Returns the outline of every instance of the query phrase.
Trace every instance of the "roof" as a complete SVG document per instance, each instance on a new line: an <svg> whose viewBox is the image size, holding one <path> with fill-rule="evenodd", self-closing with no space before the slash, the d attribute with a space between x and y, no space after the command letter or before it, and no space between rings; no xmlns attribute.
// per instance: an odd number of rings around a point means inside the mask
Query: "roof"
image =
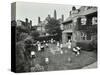
<svg viewBox="0 0 100 75"><path fill-rule="evenodd" d="M68 17L66 20L66 21L63 22L63 24L69 22L73 20L73 18L81 16L83 16L91 14L97 12L97 8L96 7L92 7L92 8L82 11L81 11L77 14L76 14L73 16Z"/></svg>
<svg viewBox="0 0 100 75"><path fill-rule="evenodd" d="M97 8L90 8L90 9L83 11L85 12L80 12L79 15L87 15L97 12Z"/></svg>
<svg viewBox="0 0 100 75"><path fill-rule="evenodd" d="M64 23L72 21L73 17L69 17L65 20L67 21L62 22L64 25Z"/></svg>

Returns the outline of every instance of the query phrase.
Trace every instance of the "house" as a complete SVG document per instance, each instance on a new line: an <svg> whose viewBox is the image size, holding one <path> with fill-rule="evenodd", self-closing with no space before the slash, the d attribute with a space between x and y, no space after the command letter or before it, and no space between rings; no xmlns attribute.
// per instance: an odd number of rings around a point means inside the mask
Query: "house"
<svg viewBox="0 0 100 75"><path fill-rule="evenodd" d="M27 17L25 20L26 21L18 20L16 22L17 25L15 26L20 27L23 29L27 29L31 30L32 25L32 21L31 20L29 21Z"/></svg>
<svg viewBox="0 0 100 75"><path fill-rule="evenodd" d="M45 36L46 33L45 26L47 23L47 21L46 20L42 21L40 21L40 17L38 17L38 22L37 29L35 29L39 32L40 36Z"/></svg>
<svg viewBox="0 0 100 75"><path fill-rule="evenodd" d="M64 28L62 34L62 42L65 43L69 40L71 40L73 42L77 43L78 42L82 42L89 43L95 39L97 35L97 7L83 6L82 6L78 9L77 9L74 7L72 7L72 11L71 9L70 14L68 18L62 23Z"/></svg>

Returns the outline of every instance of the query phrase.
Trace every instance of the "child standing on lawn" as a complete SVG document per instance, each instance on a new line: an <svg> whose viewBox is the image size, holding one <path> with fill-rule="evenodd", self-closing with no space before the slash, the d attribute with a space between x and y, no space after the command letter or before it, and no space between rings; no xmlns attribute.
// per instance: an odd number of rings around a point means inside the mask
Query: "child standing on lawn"
<svg viewBox="0 0 100 75"><path fill-rule="evenodd" d="M69 39L68 43L68 47L70 50L71 46L71 41Z"/></svg>

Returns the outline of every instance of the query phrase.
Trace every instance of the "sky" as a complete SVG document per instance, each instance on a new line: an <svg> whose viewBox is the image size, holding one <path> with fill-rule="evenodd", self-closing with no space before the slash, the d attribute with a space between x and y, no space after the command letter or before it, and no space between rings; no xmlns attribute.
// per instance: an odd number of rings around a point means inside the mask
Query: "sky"
<svg viewBox="0 0 100 75"><path fill-rule="evenodd" d="M32 20L32 25L37 25L38 23L38 17L42 18L41 19L42 22L48 15L49 13L51 16L52 18L54 15L54 10L56 10L57 14L57 19L61 18L62 13L64 15L64 19L65 21L67 17L68 18L70 10L72 10L73 5L69 5L58 4L54 4L40 3L26 2L17 2L16 5L16 20L21 20L25 21L25 18L29 18L27 19ZM81 6L74 5L77 9Z"/></svg>

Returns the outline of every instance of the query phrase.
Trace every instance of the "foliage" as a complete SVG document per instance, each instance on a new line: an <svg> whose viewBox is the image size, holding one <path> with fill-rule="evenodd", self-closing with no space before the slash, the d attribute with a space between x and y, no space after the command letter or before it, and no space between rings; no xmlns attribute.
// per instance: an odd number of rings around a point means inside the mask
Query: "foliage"
<svg viewBox="0 0 100 75"><path fill-rule="evenodd" d="M45 27L45 28L47 32L47 33L52 34L56 34L57 32L57 35L60 31L60 22L57 20L53 18L52 17L49 21L48 19L48 22L46 26Z"/></svg>
<svg viewBox="0 0 100 75"><path fill-rule="evenodd" d="M28 72L29 70L29 65L27 59L26 59L24 51L25 51L24 46L25 45L21 42L18 42L16 45L16 72Z"/></svg>
<svg viewBox="0 0 100 75"><path fill-rule="evenodd" d="M16 39L17 43L19 41L21 41L27 37L29 33L29 29L26 28L22 26L17 26L16 29Z"/></svg>
<svg viewBox="0 0 100 75"><path fill-rule="evenodd" d="M31 51L35 51L36 52L37 51L37 47L33 45L34 40L30 39L29 39L25 41L25 49L28 55L29 55Z"/></svg>
<svg viewBox="0 0 100 75"><path fill-rule="evenodd" d="M17 26L16 30L19 32L29 33L30 31L31 30L27 27L23 26Z"/></svg>
<svg viewBox="0 0 100 75"><path fill-rule="evenodd" d="M31 51L35 51L36 52L37 51L37 47L33 45L32 44L32 39L28 39L30 40L26 40L25 42L23 41L17 42L16 45L16 72L29 72L30 71L31 61L31 56L30 58L31 54Z"/></svg>
<svg viewBox="0 0 100 75"><path fill-rule="evenodd" d="M92 50L96 51L97 53L97 35L94 40L93 38L93 40L89 45L89 46L91 49Z"/></svg>
<svg viewBox="0 0 100 75"><path fill-rule="evenodd" d="M81 42L77 42L76 45L80 47L81 47L82 50L90 51L89 43Z"/></svg>
<svg viewBox="0 0 100 75"><path fill-rule="evenodd" d="M19 42L17 41L22 41L29 35L26 33L22 33L16 32L16 41Z"/></svg>
<svg viewBox="0 0 100 75"><path fill-rule="evenodd" d="M34 39L38 37L39 37L39 32L37 31L32 31L31 34L32 38L34 38Z"/></svg>
<svg viewBox="0 0 100 75"><path fill-rule="evenodd" d="M81 47L82 50L90 51L94 51L97 52L97 40L95 39L93 40L91 40L93 41L89 43L77 42L76 45L80 47Z"/></svg>
<svg viewBox="0 0 100 75"><path fill-rule="evenodd" d="M60 21L53 18L50 18L48 21L47 25L45 26L46 32L50 34L51 35L56 35L57 36L56 39L60 40L62 36L61 37L62 33L62 32L60 28Z"/></svg>
<svg viewBox="0 0 100 75"><path fill-rule="evenodd" d="M38 64L36 64L34 68L33 66L31 69L32 72L37 72L44 71L44 67Z"/></svg>

